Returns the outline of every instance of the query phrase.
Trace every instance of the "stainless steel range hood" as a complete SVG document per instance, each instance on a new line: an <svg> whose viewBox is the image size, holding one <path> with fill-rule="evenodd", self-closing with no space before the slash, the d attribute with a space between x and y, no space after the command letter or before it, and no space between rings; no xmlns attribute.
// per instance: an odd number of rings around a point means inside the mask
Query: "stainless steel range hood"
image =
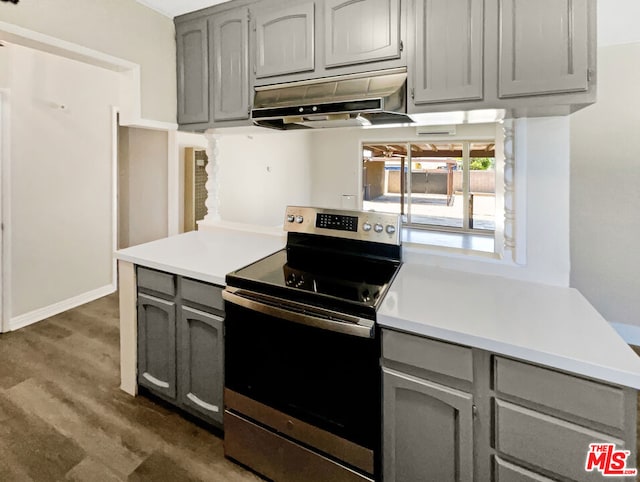
<svg viewBox="0 0 640 482"><path fill-rule="evenodd" d="M406 115L406 68L395 69L334 77L282 84L256 87L251 118L256 125L277 129L292 129L397 124L413 123L412 119Z"/></svg>

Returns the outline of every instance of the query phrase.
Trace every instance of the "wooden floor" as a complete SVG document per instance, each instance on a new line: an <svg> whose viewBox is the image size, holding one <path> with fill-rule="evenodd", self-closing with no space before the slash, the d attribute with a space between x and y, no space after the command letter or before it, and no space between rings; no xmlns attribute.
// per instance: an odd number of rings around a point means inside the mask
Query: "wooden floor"
<svg viewBox="0 0 640 482"><path fill-rule="evenodd" d="M0 481L133 481L257 481L262 480L225 459L220 438L162 406L142 397L132 397L119 390L119 338L117 297L112 295L17 331L0 335Z"/></svg>
<svg viewBox="0 0 640 482"><path fill-rule="evenodd" d="M54 481L65 480L86 482L133 481L261 481L258 477L225 459L220 438L168 409L143 397L132 397L119 390L119 349L118 300L114 294L15 332L0 335L0 481ZM640 435L640 412L637 429ZM634 348L640 355L640 348Z"/></svg>

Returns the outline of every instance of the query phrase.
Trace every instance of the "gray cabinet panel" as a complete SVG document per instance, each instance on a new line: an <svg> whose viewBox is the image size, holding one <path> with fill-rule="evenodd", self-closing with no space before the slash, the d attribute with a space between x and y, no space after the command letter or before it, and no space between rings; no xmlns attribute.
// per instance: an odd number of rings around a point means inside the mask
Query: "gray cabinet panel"
<svg viewBox="0 0 640 482"><path fill-rule="evenodd" d="M175 398L176 394L176 307L175 303L139 293L138 298L138 383L158 393L170 398Z"/></svg>
<svg viewBox="0 0 640 482"><path fill-rule="evenodd" d="M607 425L614 428L623 429L625 421L625 397L622 389L535 366L499 357L494 357L495 389L500 393L514 396L543 406Z"/></svg>
<svg viewBox="0 0 640 482"><path fill-rule="evenodd" d="M468 481L473 479L473 402L470 394L397 372L383 367L383 423L384 427L383 444L383 473L385 482L421 482L425 480L436 480L440 482L455 481Z"/></svg>
<svg viewBox="0 0 640 482"><path fill-rule="evenodd" d="M382 353L384 358L422 369L436 372L441 374L468 381L473 381L473 369L472 352L470 348L389 330L383 330Z"/></svg>
<svg viewBox="0 0 640 482"><path fill-rule="evenodd" d="M624 441L586 428L503 401L496 400L495 405L495 448L501 453L559 475L580 481L601 480L603 476L598 472L585 472L584 467L586 456L590 443L604 442L615 443L617 447L624 448Z"/></svg>
<svg viewBox="0 0 640 482"><path fill-rule="evenodd" d="M586 91L588 87L588 0L499 0L500 13L499 18L499 65L499 96L502 98L515 96Z"/></svg>
<svg viewBox="0 0 640 482"><path fill-rule="evenodd" d="M518 466L505 461L499 458L494 456L494 470L496 482L554 482L553 480Z"/></svg>
<svg viewBox="0 0 640 482"><path fill-rule="evenodd" d="M400 0L325 0L325 67L331 67L398 58L400 54Z"/></svg>
<svg viewBox="0 0 640 482"><path fill-rule="evenodd" d="M137 270L137 281L138 287L167 295L171 297L175 296L176 288L175 281L176 279L174 275L154 270L138 267Z"/></svg>
<svg viewBox="0 0 640 482"><path fill-rule="evenodd" d="M176 24L177 75L178 113L178 124L205 123L209 121L209 82L207 21L205 17Z"/></svg>
<svg viewBox="0 0 640 482"><path fill-rule="evenodd" d="M181 296L184 301L191 302L211 308L212 308L220 312L224 312L224 302L222 298L222 292L223 288L218 286L186 278L181 278Z"/></svg>
<svg viewBox="0 0 640 482"><path fill-rule="evenodd" d="M414 33L415 37L413 71L410 80L415 104L423 104L439 102L483 99L483 44L484 0L415 0Z"/></svg>
<svg viewBox="0 0 640 482"><path fill-rule="evenodd" d="M224 339L223 334L223 321L220 317L183 306L180 310L179 337L179 361L180 392L179 399L180 403L217 422L222 424L223 412L223 385L224 381L223 366Z"/></svg>
<svg viewBox="0 0 640 482"><path fill-rule="evenodd" d="M315 5L313 1L290 3L289 6L277 8L272 4L268 4L256 13L255 21L256 41L256 57L255 74L257 78L274 76L314 70L315 66L314 39Z"/></svg>
<svg viewBox="0 0 640 482"><path fill-rule="evenodd" d="M246 119L249 115L249 99L248 48L249 34L248 30L249 18L248 8L239 8L216 15L209 19L210 49L212 62L213 80L212 84L213 94L213 123L220 121Z"/></svg>

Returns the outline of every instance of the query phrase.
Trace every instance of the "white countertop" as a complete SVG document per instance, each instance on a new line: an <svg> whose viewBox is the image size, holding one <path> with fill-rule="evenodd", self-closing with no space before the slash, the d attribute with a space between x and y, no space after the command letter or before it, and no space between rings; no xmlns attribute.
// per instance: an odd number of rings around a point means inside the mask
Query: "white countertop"
<svg viewBox="0 0 640 482"><path fill-rule="evenodd" d="M385 327L474 347L609 382L640 389L640 359L614 330L577 290L550 286L492 276L480 275L409 263L404 263L378 311L378 325ZM217 227L167 238L117 251L115 257L136 264L220 285L225 285L225 275L284 247L286 243L286 236L251 232L223 227Z"/></svg>
<svg viewBox="0 0 640 482"><path fill-rule="evenodd" d="M210 228L205 230L189 232L117 251L114 255L119 259L136 264L219 285L225 285L225 275L284 247L286 243L286 235L276 235L225 228Z"/></svg>
<svg viewBox="0 0 640 482"><path fill-rule="evenodd" d="M378 325L474 347L632 388L640 389L640 359L609 324L587 301L577 290L474 274L414 264L404 264L386 296L378 313Z"/></svg>

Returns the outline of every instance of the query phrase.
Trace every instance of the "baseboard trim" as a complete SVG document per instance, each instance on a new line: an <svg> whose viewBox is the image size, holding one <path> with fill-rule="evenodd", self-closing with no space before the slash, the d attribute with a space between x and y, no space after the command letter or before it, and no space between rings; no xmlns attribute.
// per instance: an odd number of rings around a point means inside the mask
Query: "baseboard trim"
<svg viewBox="0 0 640 482"><path fill-rule="evenodd" d="M640 346L640 326L621 323L615 322L611 322L612 326L624 340L627 343L631 345Z"/></svg>
<svg viewBox="0 0 640 482"><path fill-rule="evenodd" d="M115 292L117 288L115 284L110 284L102 287L56 303L12 318L9 323L9 330L14 331L45 319L81 305L95 300Z"/></svg>

